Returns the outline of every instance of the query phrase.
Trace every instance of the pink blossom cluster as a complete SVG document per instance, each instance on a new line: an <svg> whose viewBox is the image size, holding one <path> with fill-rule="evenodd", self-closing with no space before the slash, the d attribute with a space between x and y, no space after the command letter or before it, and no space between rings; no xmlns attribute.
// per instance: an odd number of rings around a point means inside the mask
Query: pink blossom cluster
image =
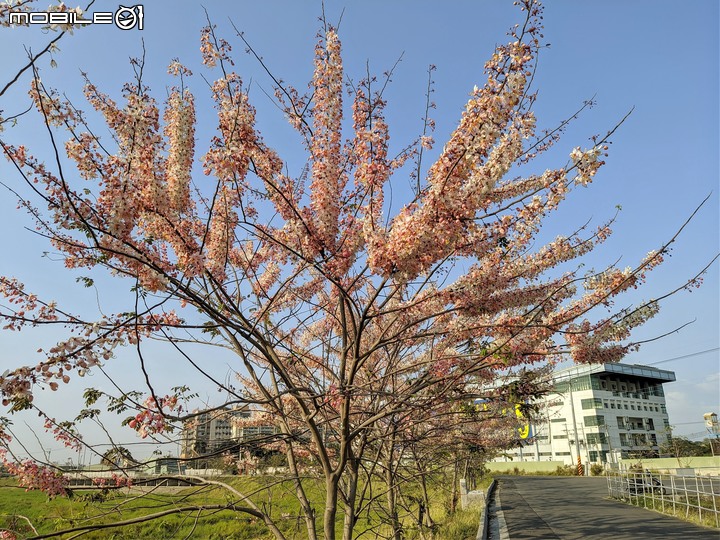
<svg viewBox="0 0 720 540"><path fill-rule="evenodd" d="M315 69L312 83L314 90L313 128L314 132L310 145L312 164L312 181L310 186L311 204L313 215L314 235L322 248L334 252L339 228L340 198L347 181L342 165L341 142L341 126L343 115L342 97L343 93L343 70L339 38L335 30L329 29L322 40L317 44L315 54Z"/></svg>
<svg viewBox="0 0 720 540"><path fill-rule="evenodd" d="M69 479L60 473L48 467L40 465L31 460L26 460L19 463L7 461L3 455L3 463L8 472L16 477L19 485L26 488L26 491L35 490L39 490L45 492L50 498L60 495L65 495Z"/></svg>
<svg viewBox="0 0 720 540"><path fill-rule="evenodd" d="M238 456L226 455L222 458L227 465L235 465L240 474L247 474L256 469L260 459L248 452L244 451Z"/></svg>
<svg viewBox="0 0 720 540"><path fill-rule="evenodd" d="M453 133L439 158L430 168L428 175L428 189L421 201L409 204L395 217L386 243L379 247L380 252L370 253L370 259L376 271L386 274L396 272L413 277L463 245L477 231L474 223L477 213L493 201L493 193L498 182L523 152L523 139L533 135L535 119L531 111L524 109L521 101L527 81L527 67L533 56L531 46L519 40L505 47L499 47L495 57L486 66L488 81L483 88L475 90L464 111L459 126ZM438 237L433 231L443 230L443 234ZM509 64L508 72L498 69Z"/></svg>
<svg viewBox="0 0 720 540"><path fill-rule="evenodd" d="M577 173L575 179L576 184L585 186L591 182L597 171L604 163L599 157L609 148L606 146L596 146L583 152L578 146L571 152L570 156L573 161Z"/></svg>
<svg viewBox="0 0 720 540"><path fill-rule="evenodd" d="M226 40L222 39L217 39L214 32L214 27L206 26L201 31L201 52L203 60L203 64L211 68L216 66L218 60L226 62L232 65L232 61L230 54L232 48Z"/></svg>
<svg viewBox="0 0 720 540"><path fill-rule="evenodd" d="M334 409L338 409L342 405L343 397L336 384L332 384L328 387L325 398L325 403Z"/></svg>
<svg viewBox="0 0 720 540"><path fill-rule="evenodd" d="M51 432L55 440L63 443L65 447L79 452L83 447L81 435L75 432L72 426L59 424L55 421L57 420L47 417L43 426L47 432Z"/></svg>
<svg viewBox="0 0 720 540"><path fill-rule="evenodd" d="M118 488L125 487L132 487L133 482L131 477L119 475L115 473L113 473L110 478L100 477L93 478L93 485L103 488L112 487Z"/></svg>
<svg viewBox="0 0 720 540"><path fill-rule="evenodd" d="M33 386L38 383L45 383L53 391L57 390L61 382L67 384L70 380L70 374L73 370L81 377L94 367L111 358L115 347L129 343L134 345L143 337L147 337L161 329L181 325L182 321L173 310L168 312L134 316L134 324L129 325L126 315L110 316L94 323L85 323L74 317L68 316L70 323L77 327L81 335L74 335L50 348L46 351L37 349L45 358L33 367L25 366L7 372L0 377L0 390L3 405L28 403L33 401ZM34 295L25 293L21 284L15 280L0 278L0 293L6 296L11 303L21 304L24 311L35 310L36 315L32 320L34 325L58 320L54 303L42 303ZM16 315L6 315L0 311L0 319L12 319Z"/></svg>
<svg viewBox="0 0 720 540"><path fill-rule="evenodd" d="M187 90L181 92L174 88L168 99L164 117L165 125L165 135L169 144L167 164L166 163L167 188L170 206L178 217L192 212L192 204L190 196L190 176L194 153L195 112L193 95ZM183 251L174 246L176 251Z"/></svg>
<svg viewBox="0 0 720 540"><path fill-rule="evenodd" d="M182 411L182 405L178 404L178 395L171 396L167 395L156 400L153 396L148 397L143 404L144 408L128 423L129 427L136 430L142 438L167 431L170 426L168 422L167 413L163 410L172 411Z"/></svg>
<svg viewBox="0 0 720 540"><path fill-rule="evenodd" d="M382 223L384 196L384 185L389 179L393 169L401 166L402 162L391 162L387 155L389 138L388 127L382 115L384 101L368 95L362 86L357 90L353 106L353 116L355 135L353 158L356 167L354 177L357 192L365 194L366 203L361 207L362 231L356 232L355 237L366 242L370 261L374 261L374 255L385 241L385 229Z"/></svg>
<svg viewBox="0 0 720 540"><path fill-rule="evenodd" d="M25 292L24 284L14 278L0 277L0 293L10 305L17 306L6 313L0 312L0 318L7 322L2 328L13 331L20 330L26 325L37 326L40 322L58 321L57 307L54 302L45 303L40 301L35 294Z"/></svg>

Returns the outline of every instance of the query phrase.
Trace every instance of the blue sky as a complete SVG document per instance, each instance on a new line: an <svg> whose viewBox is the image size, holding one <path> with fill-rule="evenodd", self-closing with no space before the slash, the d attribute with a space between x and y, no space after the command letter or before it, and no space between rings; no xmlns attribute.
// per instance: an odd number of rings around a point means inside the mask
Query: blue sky
<svg viewBox="0 0 720 540"><path fill-rule="evenodd" d="M597 104L574 122L554 151L536 165L539 171L563 163L573 146L589 146L588 137L608 131L632 108L633 112L613 137L609 159L589 188L573 194L569 206L549 222L549 236L575 228L589 219L598 224L622 206L615 233L592 263L620 261L620 267L633 264L672 235L705 197L711 197L680 237L668 262L649 276L649 284L626 302L658 297L701 269L720 250L718 141L718 37L719 3L715 0L672 1L626 0L555 0L546 6L544 37L551 46L542 51L534 84L540 95L536 109L539 127L553 127L593 96ZM496 44L506 41L505 31L522 17L511 1L451 1L326 1L325 14L330 23L339 21L347 74L357 80L369 65L372 72L382 74L402 55L386 98L393 146L399 150L421 131L428 64L435 65L436 138L439 148L456 123L470 90L483 82L482 67ZM48 84L63 89L81 106L82 69L103 89L115 95L132 74L127 58L141 54L141 37L147 52L147 81L160 102L172 81L164 69L175 56L196 72L191 83L200 105L198 136L200 150L212 133L214 118L201 75L214 76L199 66L199 31L206 17L197 1L153 2L144 4L144 31L122 31L111 26L88 27L62 39L54 70L44 62L42 77ZM207 2L208 14L235 49L236 69L250 87L264 139L286 158L291 173L298 174L304 162L297 139L263 91L271 91L271 83L255 60L246 54L228 21L229 17L253 45L276 76L304 91L310 75L321 2L279 1ZM626 359L628 363L653 364L676 371L678 381L666 387L670 419L678 435L703 432L702 413L720 410L719 312L718 262L714 263L701 290L679 294L664 302L659 315L635 335L647 340L694 321L683 330L647 344ZM61 264L40 256L48 246L22 227L32 226L7 193L0 194L0 274L18 276L33 290L93 307L94 292L74 286L75 275L62 275ZM38 29L0 29L0 87L24 62L23 46L37 47L49 38ZM0 369L28 361L37 345L30 337L0 334ZM0 102L6 117L25 108L27 78ZM31 122L21 119L17 135L38 138ZM0 165L0 179L11 184L18 181L4 161ZM98 0L92 11L113 11L118 2ZM398 178L396 199L401 200L406 181Z"/></svg>

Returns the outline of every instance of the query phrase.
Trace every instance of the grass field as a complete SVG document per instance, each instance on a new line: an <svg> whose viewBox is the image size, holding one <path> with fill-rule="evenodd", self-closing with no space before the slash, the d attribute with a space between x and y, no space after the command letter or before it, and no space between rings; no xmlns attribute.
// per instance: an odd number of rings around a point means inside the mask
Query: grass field
<svg viewBox="0 0 720 540"><path fill-rule="evenodd" d="M16 487L12 479L3 479L0 483L0 528L14 532L19 539L75 528L126 521L157 512L203 505L243 504L227 490L218 487L150 488L125 490L109 492L103 501L98 500L98 490L74 490L72 498L59 497L49 500L45 494ZM120 540L193 538L206 540L262 540L274 538L263 522L247 514L228 510L214 510L205 512L189 511L167 515L151 521L88 532L82 535L82 539L113 539ZM228 477L223 479L240 491L250 494L257 505L272 515L287 538L300 540L307 537L304 522L299 515L299 506L287 484L279 483L275 477ZM474 539L479 521L479 511L457 512L451 518L447 515L444 499L438 495L436 504L430 511L438 526L433 537L437 540L455 540ZM383 532L376 510L370 508L359 518L354 536L366 538L382 537ZM319 516L322 512L322 485L308 482L305 486L312 500L319 501L314 506ZM405 536L409 540L420 537L407 518ZM338 517L337 531L342 529L342 516ZM71 538L76 532L59 538Z"/></svg>

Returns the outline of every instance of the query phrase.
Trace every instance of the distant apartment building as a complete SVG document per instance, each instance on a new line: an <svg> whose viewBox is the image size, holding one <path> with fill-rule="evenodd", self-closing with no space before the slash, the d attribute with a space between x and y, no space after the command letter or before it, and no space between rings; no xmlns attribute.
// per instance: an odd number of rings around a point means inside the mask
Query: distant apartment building
<svg viewBox="0 0 720 540"><path fill-rule="evenodd" d="M662 384L676 380L674 372L641 365L611 364L599 364L573 367L555 372L553 379L554 392L541 399L541 420L530 426L530 436L521 447L509 451L495 461L563 461L568 464L575 464L579 456L584 463L616 462L621 458L657 455L660 447L670 439L670 426Z"/></svg>
<svg viewBox="0 0 720 540"><path fill-rule="evenodd" d="M193 458L218 451L233 445L234 440L235 420L250 417L250 412L245 408L223 408L219 409L202 411L198 410L193 411L194 417L183 424L180 457L186 459Z"/></svg>
<svg viewBox="0 0 720 540"><path fill-rule="evenodd" d="M193 413L197 415L183 424L180 458L189 459L218 452L226 448L236 447L238 444L274 435L277 431L273 425L249 425L239 420L252 418L252 412L246 407L239 408L225 408L201 411L196 409Z"/></svg>
<svg viewBox="0 0 720 540"><path fill-rule="evenodd" d="M277 432L277 427L270 425L236 425L233 432L233 436L236 440L243 441L248 441L261 439L275 435Z"/></svg>

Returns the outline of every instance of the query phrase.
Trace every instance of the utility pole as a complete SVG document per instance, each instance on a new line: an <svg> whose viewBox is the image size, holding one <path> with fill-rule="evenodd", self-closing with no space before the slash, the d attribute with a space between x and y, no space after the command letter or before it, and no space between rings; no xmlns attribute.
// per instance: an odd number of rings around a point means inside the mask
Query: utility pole
<svg viewBox="0 0 720 540"><path fill-rule="evenodd" d="M572 378L570 378L568 382L572 422L573 426L576 455L580 459L580 446L578 436L578 432L575 411L575 406L573 394L572 389Z"/></svg>
<svg viewBox="0 0 720 540"><path fill-rule="evenodd" d="M711 453L713 457L716 455L716 446L720 441L720 425L718 421L718 415L713 412L709 412L704 414L705 424L709 434L711 435L710 440Z"/></svg>
<svg viewBox="0 0 720 540"><path fill-rule="evenodd" d="M607 442L609 450L608 453L610 460L614 459L613 455L613 451L610 434L610 432L607 422L604 426L605 433L607 437ZM602 450L602 443L601 441L600 447Z"/></svg>

